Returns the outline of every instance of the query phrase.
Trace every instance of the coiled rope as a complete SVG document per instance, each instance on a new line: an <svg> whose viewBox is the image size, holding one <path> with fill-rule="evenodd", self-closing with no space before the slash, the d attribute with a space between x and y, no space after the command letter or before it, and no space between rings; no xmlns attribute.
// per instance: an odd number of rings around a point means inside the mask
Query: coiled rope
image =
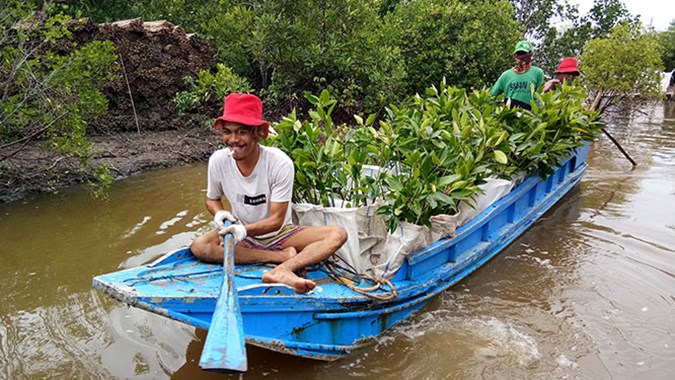
<svg viewBox="0 0 675 380"><path fill-rule="evenodd" d="M368 274L360 273L352 266L337 255L333 256L321 262L321 266L325 272L336 282L358 293L367 297L383 301L390 300L399 297L395 287L387 278L372 276ZM355 285L366 282L370 282L372 286L366 288ZM390 290L385 290L386 286Z"/></svg>

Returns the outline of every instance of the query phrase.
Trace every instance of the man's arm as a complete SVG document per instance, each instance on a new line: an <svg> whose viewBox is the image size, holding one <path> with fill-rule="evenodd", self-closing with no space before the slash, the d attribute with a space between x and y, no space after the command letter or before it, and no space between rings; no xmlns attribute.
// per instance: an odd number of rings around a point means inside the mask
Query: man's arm
<svg viewBox="0 0 675 380"><path fill-rule="evenodd" d="M501 84L502 78L500 75L500 77L490 90L489 92L491 96L496 96L502 93Z"/></svg>
<svg viewBox="0 0 675 380"><path fill-rule="evenodd" d="M491 88L489 92L491 96L497 96L503 93L504 93L503 84L503 83L506 79L505 78L507 74L507 72L505 72L501 74L496 82Z"/></svg>
<svg viewBox="0 0 675 380"><path fill-rule="evenodd" d="M215 216L215 214L219 211L224 209L223 205L220 199L217 200L211 199L207 197L205 201L205 205L207 209L211 214Z"/></svg>
<svg viewBox="0 0 675 380"><path fill-rule="evenodd" d="M562 83L557 79L552 79L544 83L543 89L542 92L547 92L552 90L556 88L556 86Z"/></svg>
<svg viewBox="0 0 675 380"><path fill-rule="evenodd" d="M271 202L270 207L270 216L257 222L245 225L248 236L257 236L276 231L282 227L284 222L287 209L289 205L289 202Z"/></svg>

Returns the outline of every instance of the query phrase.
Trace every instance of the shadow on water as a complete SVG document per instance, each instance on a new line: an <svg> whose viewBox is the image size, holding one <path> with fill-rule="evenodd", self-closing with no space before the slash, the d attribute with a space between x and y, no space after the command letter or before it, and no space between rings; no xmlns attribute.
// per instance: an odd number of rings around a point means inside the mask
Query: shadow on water
<svg viewBox="0 0 675 380"><path fill-rule="evenodd" d="M21 203L0 205L0 279L0 379L43 378L137 378L141 379L278 378L486 378L670 378L675 364L675 295L675 221L675 102L656 105L638 117L617 117L607 127L638 162L635 170L605 137L594 143L588 158L589 168L581 184L497 257L431 302L422 313L392 329L371 346L337 362L323 363L248 347L250 371L241 376L201 372L198 363L206 332L141 310L127 307L90 288L93 276L145 263L168 251L187 245L209 220L203 205L206 165L195 165L148 173L115 183L107 202L98 201L78 189Z"/></svg>

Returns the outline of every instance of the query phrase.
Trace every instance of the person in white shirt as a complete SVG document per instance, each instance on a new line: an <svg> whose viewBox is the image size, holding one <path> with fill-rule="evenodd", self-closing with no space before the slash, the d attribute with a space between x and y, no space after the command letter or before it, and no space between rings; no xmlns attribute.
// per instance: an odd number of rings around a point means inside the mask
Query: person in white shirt
<svg viewBox="0 0 675 380"><path fill-rule="evenodd" d="M262 117L262 103L256 95L233 93L225 98L223 115L215 120L214 128L220 129L226 148L217 151L209 158L207 191L205 203L209 212L214 215L214 222L218 228L196 238L190 248L194 256L207 262L223 262L222 234L232 233L235 243L234 258L236 264L261 263L266 262L280 264L266 273L261 277L264 283L281 283L293 287L297 293L307 293L317 285L312 281L295 275L309 265L320 262L335 253L347 240L347 231L339 226L302 227L293 225L291 219L291 205L294 177L294 168L292 160L278 148L262 146L258 142L267 137L269 125ZM225 210L222 201L224 195L231 207L231 212ZM223 228L223 220L230 220L234 224Z"/></svg>

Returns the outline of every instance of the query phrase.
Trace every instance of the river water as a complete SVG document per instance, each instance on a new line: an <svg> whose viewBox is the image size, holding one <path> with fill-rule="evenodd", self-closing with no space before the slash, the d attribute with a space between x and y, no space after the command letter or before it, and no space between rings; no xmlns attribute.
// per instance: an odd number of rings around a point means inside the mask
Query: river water
<svg viewBox="0 0 675 380"><path fill-rule="evenodd" d="M604 135L593 144L588 158L589 168L581 184L504 251L473 274L432 301L421 313L391 330L373 346L340 361L328 363L297 358L249 347L249 370L243 379L301 378L332 379L354 378L427 379L484 378L675 379L675 102L654 105L633 117L618 118L607 127L639 164L634 170ZM23 202L0 205L0 379L74 378L203 379L229 377L200 371L198 363L206 332L147 312L127 307L91 288L92 276L139 265L175 248L188 244L209 219L203 205L206 165L201 164L147 173L115 183L106 203L92 198L85 190L75 189Z"/></svg>

